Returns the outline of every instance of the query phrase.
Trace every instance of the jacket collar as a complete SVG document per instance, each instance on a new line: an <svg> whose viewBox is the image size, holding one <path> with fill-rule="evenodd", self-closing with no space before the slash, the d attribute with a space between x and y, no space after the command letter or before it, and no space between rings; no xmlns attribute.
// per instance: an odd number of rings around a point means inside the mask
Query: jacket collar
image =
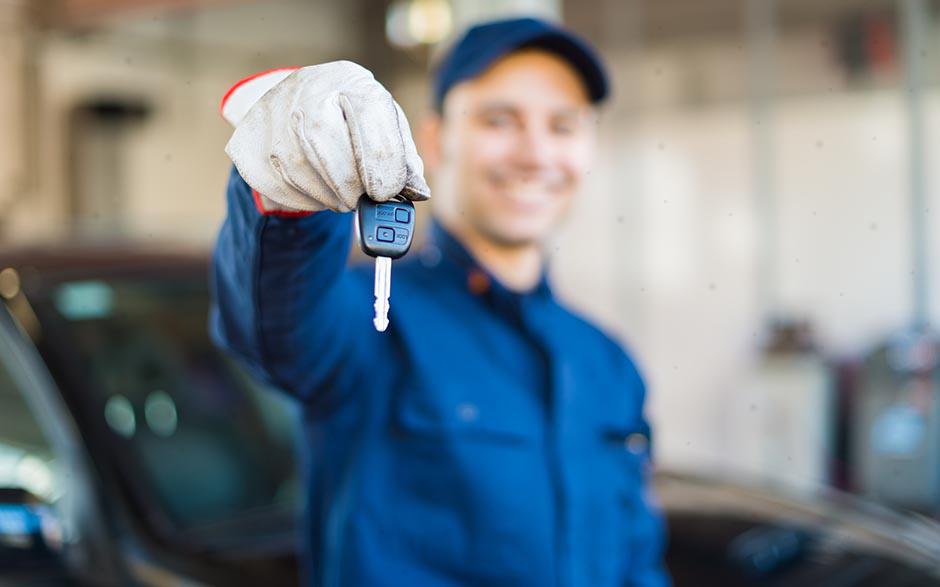
<svg viewBox="0 0 940 587"><path fill-rule="evenodd" d="M549 281L547 268L544 264L539 281L533 289L526 292L518 292L508 288L482 266L455 236L446 229L437 219L433 219L430 231L429 245L430 255L440 256L439 263L441 269L454 279L460 282L461 286L471 294L483 297L501 306L516 307L525 300L531 299L548 300L553 299L553 294Z"/></svg>

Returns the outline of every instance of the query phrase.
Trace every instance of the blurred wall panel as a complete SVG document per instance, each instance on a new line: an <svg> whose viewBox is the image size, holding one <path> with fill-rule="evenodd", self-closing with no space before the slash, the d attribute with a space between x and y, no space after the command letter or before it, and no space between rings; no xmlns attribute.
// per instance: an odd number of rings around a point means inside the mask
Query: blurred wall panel
<svg viewBox="0 0 940 587"><path fill-rule="evenodd" d="M814 352L792 350L765 353L749 373L716 398L721 408L712 424L716 429L723 455L721 465L724 470L737 476L780 483L792 489L813 490L830 483L834 445L833 423L835 419L833 383L825 359Z"/></svg>
<svg viewBox="0 0 940 587"><path fill-rule="evenodd" d="M28 29L29 15L27 2L23 0L0 2L0 79L4 80L0 87L0 135L0 238L4 238L9 212L19 198L23 197L28 184L28 156L30 143L27 139L27 92L29 87L27 65Z"/></svg>
<svg viewBox="0 0 940 587"><path fill-rule="evenodd" d="M865 353L887 333L910 323L912 291L908 184L903 97L898 91L880 91L797 99L779 104L777 117L780 242L779 260L782 311L812 318L824 346L832 352Z"/></svg>
<svg viewBox="0 0 940 587"><path fill-rule="evenodd" d="M41 161L37 189L28 206L18 207L9 225L10 237L19 240L60 240L74 233L74 165L89 165L70 155L75 110L102 99L148 104L150 116L120 142L120 170L98 163L82 170L86 177L121 174L124 193L120 194L121 227L92 234L104 239L120 234L130 238L187 243L203 247L210 244L224 214L224 187L230 163L223 150L231 130L218 114L219 99L234 82L246 76L275 66L309 64L345 57L356 58L360 32L353 17L358 6L321 1L283 0L259 3L239 4L189 13L158 14L117 21L80 33L54 30L43 32L36 47L39 93L31 97L41 125L36 131Z"/></svg>
<svg viewBox="0 0 940 587"><path fill-rule="evenodd" d="M123 16L169 9L192 9L209 7L234 0L71 0L46 0L47 23L60 27L87 27L103 21L112 21Z"/></svg>
<svg viewBox="0 0 940 587"><path fill-rule="evenodd" d="M519 15L537 15L549 18L560 18L562 0L452 0L456 25L460 28L466 27L482 20Z"/></svg>
<svg viewBox="0 0 940 587"><path fill-rule="evenodd" d="M926 140L933 158L928 161L925 169L928 198L927 207L921 212L928 217L927 241L928 263L928 291L933 292L940 292L940 197L937 192L940 188L940 165L934 164L940 145L940 92L936 88L926 93L924 99ZM928 300L928 310L932 324L936 327L940 324L940 301L936 296ZM931 57L927 69L936 70L938 52L934 50L929 53ZM935 30L932 36L936 42L940 42L940 30Z"/></svg>
<svg viewBox="0 0 940 587"><path fill-rule="evenodd" d="M747 470L752 451L740 440L763 430L762 441L782 432L760 424L768 415L751 414L749 397L761 367L760 344L770 318L809 319L827 357L866 352L890 332L909 323L911 292L906 124L903 95L897 73L878 73L863 80L849 78L833 49L832 28L817 21L779 36L773 124L775 189L778 195L778 302L768 316L757 304L758 280L755 252L762 236L752 205L752 131L745 99L747 83L743 32L654 43L640 42L631 50L610 51L617 97L602 119L602 142L592 188L580 201L556 257L556 277L566 297L622 335L637 353L649 378L659 457L666 464L708 469ZM940 133L940 89L931 84L925 95L927 141ZM820 434L819 421L788 418L787 438ZM790 468L800 483L819 482L819 463ZM932 189L928 208L933 246L940 246L940 221L930 210L940 210ZM939 181L937 166L930 167L932 187Z"/></svg>
<svg viewBox="0 0 940 587"><path fill-rule="evenodd" d="M91 96L88 101L76 105L69 118L67 153L68 166L69 216L73 236L85 240L126 238L135 236L124 234L128 227L125 210L128 193L137 188L129 183L127 176L129 168L126 159L137 133L146 122L152 110L147 102L139 97Z"/></svg>

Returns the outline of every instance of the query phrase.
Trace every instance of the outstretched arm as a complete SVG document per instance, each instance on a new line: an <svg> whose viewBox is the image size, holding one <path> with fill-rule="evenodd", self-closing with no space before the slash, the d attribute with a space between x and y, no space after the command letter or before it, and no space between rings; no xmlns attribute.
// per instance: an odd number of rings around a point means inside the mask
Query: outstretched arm
<svg viewBox="0 0 940 587"><path fill-rule="evenodd" d="M328 403L342 396L386 338L371 330L371 286L345 269L353 229L351 211L363 193L380 202L401 194L417 201L430 196L406 118L388 91L365 68L350 62L335 62L315 66L274 70L242 80L227 93L221 105L222 116L236 127L225 149L234 164L227 190L228 215L219 235L212 266L213 303L211 329L215 342L239 357L265 379L308 402Z"/></svg>
<svg viewBox="0 0 940 587"><path fill-rule="evenodd" d="M241 359L257 374L273 384L307 401L328 401L347 385L361 357L369 357L381 340L371 328L371 294L367 283L358 283L346 266L352 232L351 215L326 211L308 214L265 213L256 206L257 197L233 168L227 190L228 216L220 232L214 254L211 275L213 302L210 325L215 342Z"/></svg>

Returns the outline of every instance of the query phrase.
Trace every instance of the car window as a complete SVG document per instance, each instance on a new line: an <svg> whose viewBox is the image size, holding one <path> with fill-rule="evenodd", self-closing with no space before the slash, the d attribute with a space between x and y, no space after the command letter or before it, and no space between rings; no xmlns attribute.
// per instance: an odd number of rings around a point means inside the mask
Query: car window
<svg viewBox="0 0 940 587"><path fill-rule="evenodd" d="M45 502L55 501L62 488L56 478L56 464L53 451L23 395L27 390L21 389L13 379L9 365L0 358L0 488L24 489Z"/></svg>
<svg viewBox="0 0 940 587"><path fill-rule="evenodd" d="M296 512L300 498L294 451L296 420L293 407L272 390L264 389L213 346L207 334L208 294L204 280L161 277L157 279L120 279L66 282L53 287L47 299L34 301L45 334L39 347L59 384L80 406L82 426L92 426L106 442L105 452L114 458L124 482L157 520L168 521L172 530L191 530L224 524L274 510Z"/></svg>

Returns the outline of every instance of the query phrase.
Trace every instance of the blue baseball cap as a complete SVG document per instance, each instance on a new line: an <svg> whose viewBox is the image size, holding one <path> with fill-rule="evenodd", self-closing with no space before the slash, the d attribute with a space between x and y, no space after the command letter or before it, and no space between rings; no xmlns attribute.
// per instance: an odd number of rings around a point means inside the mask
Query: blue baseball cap
<svg viewBox="0 0 940 587"><path fill-rule="evenodd" d="M602 60L596 50L585 40L562 27L541 19L526 17L493 21L471 27L458 39L440 61L434 72L433 96L435 108L440 112L447 92L457 83L476 77L501 57L523 48L539 48L553 53L569 62L582 77L592 103L598 103L604 100L609 92L608 77Z"/></svg>

